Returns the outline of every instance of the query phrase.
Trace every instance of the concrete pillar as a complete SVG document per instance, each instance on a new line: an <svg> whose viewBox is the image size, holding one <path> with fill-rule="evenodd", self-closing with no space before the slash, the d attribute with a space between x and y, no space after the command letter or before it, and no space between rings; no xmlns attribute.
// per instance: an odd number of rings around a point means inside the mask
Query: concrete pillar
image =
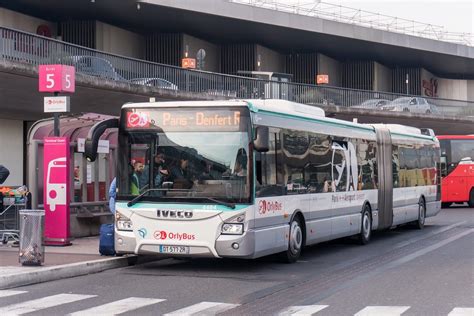
<svg viewBox="0 0 474 316"><path fill-rule="evenodd" d="M317 55L317 74L327 74L329 77L329 84L327 85L334 86L341 86L341 63L335 59L319 53Z"/></svg>

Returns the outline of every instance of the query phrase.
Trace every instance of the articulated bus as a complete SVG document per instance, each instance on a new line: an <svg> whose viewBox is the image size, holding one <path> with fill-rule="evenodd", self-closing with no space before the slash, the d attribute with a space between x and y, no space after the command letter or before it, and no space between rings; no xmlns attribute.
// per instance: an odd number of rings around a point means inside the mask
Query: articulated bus
<svg viewBox="0 0 474 316"><path fill-rule="evenodd" d="M365 125L325 117L324 111L316 107L280 100L235 100L231 101L200 101L145 103L131 103L123 106L119 123L117 186L115 229L115 247L118 254L159 254L168 256L254 258L278 253L285 262L296 262L304 246L353 235L363 244L368 243L374 230L388 229L408 222L421 229L427 217L436 215L440 210L439 143L432 131L397 125Z"/></svg>
<svg viewBox="0 0 474 316"><path fill-rule="evenodd" d="M441 148L441 164L442 186L442 207L448 207L454 203L463 203L467 202L472 209L474 205L474 135L443 135L436 137L439 139Z"/></svg>

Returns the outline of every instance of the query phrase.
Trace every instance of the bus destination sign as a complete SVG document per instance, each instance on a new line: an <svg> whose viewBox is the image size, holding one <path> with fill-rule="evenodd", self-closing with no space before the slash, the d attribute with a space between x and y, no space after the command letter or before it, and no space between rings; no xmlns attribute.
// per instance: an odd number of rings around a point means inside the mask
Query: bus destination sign
<svg viewBox="0 0 474 316"><path fill-rule="evenodd" d="M168 110L141 112L127 112L126 116L127 120L126 127L129 129L154 129L159 128L165 131L194 131L198 130L207 131L236 131L240 129L242 123L242 112L238 110L204 110L170 109Z"/></svg>

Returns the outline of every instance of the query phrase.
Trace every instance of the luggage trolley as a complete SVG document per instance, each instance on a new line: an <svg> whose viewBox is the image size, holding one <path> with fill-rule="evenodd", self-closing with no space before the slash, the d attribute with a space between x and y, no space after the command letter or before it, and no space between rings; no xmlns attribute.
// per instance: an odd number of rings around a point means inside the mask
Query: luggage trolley
<svg viewBox="0 0 474 316"><path fill-rule="evenodd" d="M26 208L27 204L27 199L26 194L21 194L20 198L10 195L6 195L6 196L0 195L1 198L3 196L3 203L0 203L0 236L2 244L6 244L10 241L13 241L15 243L19 242L19 211Z"/></svg>

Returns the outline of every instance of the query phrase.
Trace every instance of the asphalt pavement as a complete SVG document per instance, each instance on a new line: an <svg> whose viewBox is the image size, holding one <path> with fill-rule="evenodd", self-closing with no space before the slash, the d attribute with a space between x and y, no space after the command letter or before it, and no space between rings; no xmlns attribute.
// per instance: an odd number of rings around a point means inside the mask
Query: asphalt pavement
<svg viewBox="0 0 474 316"><path fill-rule="evenodd" d="M294 264L277 263L273 257L267 257L256 260L233 260L203 259L183 260L169 259L105 271L100 273L16 288L0 292L0 315L30 313L37 315L81 315L117 313L147 315L173 314L186 315L213 315L219 313L226 315L377 315L474 315L474 210L466 207L454 207L442 211L437 217L428 219L424 230L417 230L407 226L374 234L370 244L362 247L348 238L321 244L307 248L300 260Z"/></svg>

